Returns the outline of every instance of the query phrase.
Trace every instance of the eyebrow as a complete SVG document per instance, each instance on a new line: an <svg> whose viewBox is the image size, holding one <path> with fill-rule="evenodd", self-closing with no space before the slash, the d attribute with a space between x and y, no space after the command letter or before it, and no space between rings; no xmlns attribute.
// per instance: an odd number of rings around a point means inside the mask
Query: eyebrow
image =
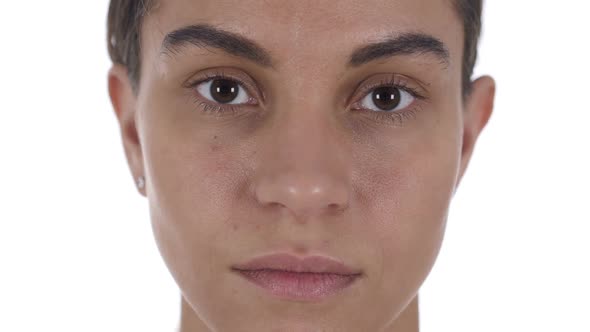
<svg viewBox="0 0 590 332"><path fill-rule="evenodd" d="M273 62L270 53L255 42L241 35L231 32L222 30L211 25L204 24L194 25L184 27L167 34L164 39L161 48L163 53L170 54L178 53L183 46L188 45L193 45L202 48L210 47L219 49L227 53L250 60L264 67L273 67Z"/></svg>
<svg viewBox="0 0 590 332"><path fill-rule="evenodd" d="M173 31L167 34L162 43L161 52L170 55L179 53L182 47L190 45L206 49L215 48L230 54L247 59L265 68L274 68L274 61L270 53L263 47L254 41L239 34L223 30L208 24L201 24L187 26ZM348 63L348 67L357 67L376 60L404 55L433 55L444 64L448 64L450 60L449 51L443 42L436 37L419 32L408 32L394 35L382 40L359 46L351 53Z"/></svg>
<svg viewBox="0 0 590 332"><path fill-rule="evenodd" d="M395 56L408 55L434 55L441 62L445 65L449 65L450 57L448 49L442 41L433 36L418 32L408 32L401 34L392 36L381 41L371 43L367 45L357 48L351 55L348 65L352 67L357 67L372 61Z"/></svg>

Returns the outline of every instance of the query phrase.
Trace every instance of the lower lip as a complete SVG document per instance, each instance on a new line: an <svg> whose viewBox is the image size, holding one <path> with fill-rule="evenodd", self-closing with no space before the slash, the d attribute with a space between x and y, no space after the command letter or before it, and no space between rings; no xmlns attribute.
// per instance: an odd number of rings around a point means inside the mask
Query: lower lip
<svg viewBox="0 0 590 332"><path fill-rule="evenodd" d="M233 270L243 277L268 291L279 298L304 301L317 301L322 300L343 290L354 283L360 275L345 275L325 273L313 273L297 272L274 270Z"/></svg>

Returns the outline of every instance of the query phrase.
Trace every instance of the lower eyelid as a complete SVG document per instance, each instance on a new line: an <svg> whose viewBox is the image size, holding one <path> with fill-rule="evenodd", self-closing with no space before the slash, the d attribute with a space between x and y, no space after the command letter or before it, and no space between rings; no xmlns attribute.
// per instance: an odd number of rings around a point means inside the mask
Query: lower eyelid
<svg viewBox="0 0 590 332"><path fill-rule="evenodd" d="M393 123L394 125L403 126L405 121L408 120L414 119L421 110L419 106L416 106L411 108L405 109L401 111L388 113L386 112L377 112L367 111L373 113L373 117L380 121L380 122Z"/></svg>

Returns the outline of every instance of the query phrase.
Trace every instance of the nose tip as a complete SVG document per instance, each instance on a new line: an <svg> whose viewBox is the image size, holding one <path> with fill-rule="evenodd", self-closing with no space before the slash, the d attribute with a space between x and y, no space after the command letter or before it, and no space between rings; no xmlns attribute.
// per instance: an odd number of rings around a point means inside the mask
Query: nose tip
<svg viewBox="0 0 590 332"><path fill-rule="evenodd" d="M293 214L296 220L302 221L319 214L340 212L349 206L350 176L352 166L350 148L347 137L339 127L339 118L330 116L334 113L326 111L329 107L323 104L323 99L314 95L304 99L288 99L282 104L281 111L258 137L261 141L256 159L252 161L254 165L254 195L261 206L279 206Z"/></svg>
<svg viewBox="0 0 590 332"><path fill-rule="evenodd" d="M278 205L289 210L296 216L301 218L323 213L331 213L340 211L346 208L349 203L348 192L347 188L332 175L298 175L286 173L274 178L264 178L258 185L256 189L256 196L259 202L264 205Z"/></svg>

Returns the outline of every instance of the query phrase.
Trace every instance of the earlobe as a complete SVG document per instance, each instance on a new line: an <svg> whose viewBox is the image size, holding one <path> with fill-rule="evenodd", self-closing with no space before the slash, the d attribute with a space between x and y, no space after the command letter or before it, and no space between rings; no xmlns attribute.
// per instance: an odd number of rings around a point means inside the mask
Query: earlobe
<svg viewBox="0 0 590 332"><path fill-rule="evenodd" d="M463 176L471 158L476 142L481 132L488 122L493 110L496 85L494 79L489 76L483 76L472 82L472 89L470 94L465 102L463 117L463 135L460 168L455 188L457 188Z"/></svg>
<svg viewBox="0 0 590 332"><path fill-rule="evenodd" d="M127 69L122 65L118 64L114 64L108 72L108 89L111 102L117 119L119 123L124 149L127 160L134 182L140 177L144 176L144 171L142 151L136 121L136 97L132 89L127 73ZM141 194L145 196L145 186L137 188Z"/></svg>

